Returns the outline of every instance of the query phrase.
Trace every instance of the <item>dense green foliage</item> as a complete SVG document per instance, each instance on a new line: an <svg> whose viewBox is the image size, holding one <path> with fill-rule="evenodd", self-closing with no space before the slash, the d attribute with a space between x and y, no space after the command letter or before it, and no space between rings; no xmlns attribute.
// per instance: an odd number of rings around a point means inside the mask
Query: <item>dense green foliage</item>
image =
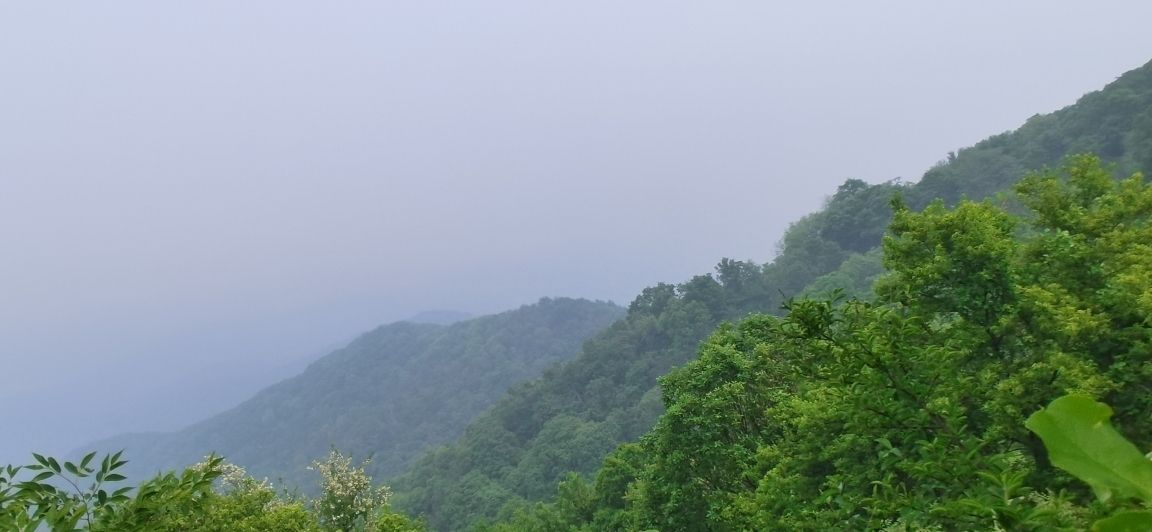
<svg viewBox="0 0 1152 532"><path fill-rule="evenodd" d="M570 477L554 502L523 508L493 530L654 529L668 530L1059 529L1081 529L1113 507L1132 507L1126 491L1100 504L1048 463L1047 455L1024 427L1025 417L1066 392L1105 399L1123 415L1120 430L1136 441L1152 441L1147 402L1152 349L1152 190L1139 174L1118 182L1091 157L1077 157L1063 171L1031 175L1018 186L1021 201L1032 213L1020 220L992 203L962 202L952 210L937 202L919 214L896 202L897 213L883 248L887 273L877 285L875 302L810 299L792 302L785 317L757 316L720 328L701 349L699 358L661 379L666 412L640 443L623 446L604 464L593 485Z"/></svg>
<svg viewBox="0 0 1152 532"><path fill-rule="evenodd" d="M645 290L630 307L627 318L588 344L581 356L548 373L541 380L516 388L493 409L480 417L457 443L431 453L396 481L398 507L426 516L434 529L464 529L476 520L533 515L531 502L554 496L557 484L569 493L587 493L569 472L590 475L599 468L598 487L604 474L618 475L610 484L622 495L623 476L634 467L635 447L624 447L608 457L603 466L593 459L653 426L663 407L655 380L667 370L697 357L695 347L722 321L738 319L752 312L775 313L788 298L799 295L818 296L839 288L844 295L864 300L873 299L872 285L884 270L878 245L892 218L889 200L899 193L912 211L923 209L935 198L943 199L936 211L966 198L980 199L1009 190L1026 170L1058 165L1069 150L1097 151L1121 169L1143 168L1152 151L1152 64L1126 74L1101 91L1084 96L1077 104L1048 115L1037 115L1017 131L998 135L952 155L928 172L920 182L871 184L849 179L830 199L824 209L792 224L774 261L761 267L747 262L723 260L714 275L700 276L680 285L661 285ZM593 529L632 528L612 516ZM957 264L926 265L925 275ZM550 529L539 522L520 522L527 529ZM984 302L981 312L995 312L994 302ZM596 508L622 504L618 497ZM566 502L566 509L592 508ZM1011 203L1013 213L1022 207ZM953 222L962 227L968 219ZM1005 214L1002 223L1012 223Z"/></svg>
<svg viewBox="0 0 1152 532"><path fill-rule="evenodd" d="M511 385L538 376L550 365L578 353L582 342L619 318L624 310L608 303L558 298L548 299L512 311L444 326L403 322L380 327L312 364L304 373L266 389L238 407L176 433L130 435L95 444L98 449L126 449L133 458L129 473L140 477L195 462L207 452L216 452L259 476L277 478L308 487L306 465L333 445L357 457L374 456L370 473L379 478L397 472L427 448L456 438L471 419L496 401Z"/></svg>
<svg viewBox="0 0 1152 532"><path fill-rule="evenodd" d="M32 532L47 527L54 531L76 530L122 532L202 531L212 532L421 532L425 525L389 509L389 489L373 486L362 466L353 466L350 459L333 450L326 459L316 461L313 468L321 474L321 497L310 501L287 493L277 494L268 482L255 480L239 467L212 456L178 474L169 471L137 486L122 485L127 478L119 473L127 463L118 452L105 456L98 467L93 462L96 452L89 453L74 464L35 454L36 463L25 466L6 466L0 473L0 530Z"/></svg>

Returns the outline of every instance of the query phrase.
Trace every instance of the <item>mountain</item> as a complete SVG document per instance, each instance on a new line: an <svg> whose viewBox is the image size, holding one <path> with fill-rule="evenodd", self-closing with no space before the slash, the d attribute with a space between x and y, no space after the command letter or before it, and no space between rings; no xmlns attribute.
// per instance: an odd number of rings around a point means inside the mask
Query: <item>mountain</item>
<svg viewBox="0 0 1152 532"><path fill-rule="evenodd" d="M142 477L158 470L178 468L198 461L209 452L221 454L258 477L282 478L290 484L308 486L313 484L304 468L333 447L357 457L373 456L372 471L378 478L399 472L425 449L458 437L466 424L492 404L512 385L538 376L546 368L577 353L582 342L620 318L624 310L610 303L561 298L547 299L504 313L443 325L400 322L379 327L311 364L300 374L265 389L233 409L173 433L129 434L95 443L87 448L106 450L124 449L131 461L129 473ZM211 393L211 381L202 384L205 393Z"/></svg>
<svg viewBox="0 0 1152 532"><path fill-rule="evenodd" d="M1000 134L949 155L914 184L893 182L872 185L850 178L829 198L824 208L791 225L774 260L767 265L721 260L715 274L701 275L678 285L662 284L645 290L630 306L626 317L587 343L578 357L545 372L543 378L515 387L491 409L473 421L460 440L429 453L391 483L396 492L395 503L403 511L424 516L435 530L463 530L475 523L510 515L556 494L557 484L571 472L591 475L610 462L602 462L609 452L651 430L665 409L657 378L696 358L699 345L721 322L741 318L752 312L776 314L790 297L842 289L848 294L870 298L872 283L884 270L878 248L892 217L891 199L898 194L915 211L938 199L952 206L962 198L980 199L1006 191L1027 172L1057 165L1070 153L1095 152L1121 172L1152 167L1152 67L1152 63L1127 73L1102 90L1085 95L1076 104L1047 115L1036 115L1016 131Z"/></svg>

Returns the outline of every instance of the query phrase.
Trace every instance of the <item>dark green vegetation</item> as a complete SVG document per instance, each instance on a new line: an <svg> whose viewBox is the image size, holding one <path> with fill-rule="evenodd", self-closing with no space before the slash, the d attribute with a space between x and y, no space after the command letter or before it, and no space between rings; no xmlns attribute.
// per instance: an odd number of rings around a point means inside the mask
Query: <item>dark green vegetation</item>
<svg viewBox="0 0 1152 532"><path fill-rule="evenodd" d="M304 373L266 389L234 409L175 433L129 435L94 444L96 448L113 451L124 448L131 459L128 472L135 478L199 461L208 451L220 454L259 477L281 478L295 485L310 486L305 468L315 457L325 454L333 445L357 457L374 456L370 472L379 479L397 472L427 448L456 438L471 419L495 402L512 385L538 376L549 366L578 352L583 341L619 318L624 310L611 304L569 299L546 299L520 309L445 326L402 322L380 327L312 364Z"/></svg>
<svg viewBox="0 0 1152 532"><path fill-rule="evenodd" d="M655 424L664 408L656 377L697 357L698 346L720 322L740 319L750 312L775 313L792 296L827 294L832 288L842 288L846 296L872 299L872 284L884 271L879 246L892 216L891 197L899 192L911 213L927 207L934 198L942 198L944 206L955 205L963 197L978 199L1009 192L1018 179L1030 170L1060 165L1068 152L1096 151L1123 173L1152 163L1152 64L1126 74L1101 91L1085 95L1075 106L1031 119L1017 131L997 135L949 156L915 184L889 183L874 185L851 179L841 186L823 209L794 223L783 240L781 252L771 264L761 265L724 260L714 275L700 276L678 286L662 285L648 289L633 302L626 318L589 343L580 357L546 373L544 379L516 388L495 407L472 424L460 441L430 454L394 482L397 507L426 517L434 529L457 530L488 519L532 514L530 502L566 493L549 511L575 511L571 498L591 494L590 487L566 476L571 472L589 476L599 471L595 488L616 489L615 500L600 503L620 505L641 447L626 444L602 462L604 453L636 438ZM662 522L663 529L691 529L687 522ZM1015 412L1017 434L1030 410ZM518 525L547 529L543 521L518 521ZM717 439L711 445L731 449L731 440ZM1013 213L1023 209L1010 198L1005 200ZM768 398L759 398L747 408L760 408ZM820 468L802 474L820 477ZM1092 267L1080 262L1065 268ZM665 402L675 398L664 389ZM1047 402L1056 395L1036 399Z"/></svg>

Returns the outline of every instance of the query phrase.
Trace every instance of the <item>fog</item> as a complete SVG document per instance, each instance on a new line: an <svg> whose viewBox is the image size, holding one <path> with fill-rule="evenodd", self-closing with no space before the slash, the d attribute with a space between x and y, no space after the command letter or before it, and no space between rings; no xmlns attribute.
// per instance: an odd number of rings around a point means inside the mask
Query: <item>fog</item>
<svg viewBox="0 0 1152 532"><path fill-rule="evenodd" d="M813 210L846 178L914 180L948 152L1017 126L1034 113L1056 110L1150 59L1152 4L1027 1L953 4L918 2L825 2L794 6L768 2L279 2L7 2L0 8L0 460L24 461L31 450L58 453L117 432L174 429L234 404L359 332L433 308L480 314L505 310L549 295L628 301L645 286L708 272L721 257L768 261L788 223Z"/></svg>

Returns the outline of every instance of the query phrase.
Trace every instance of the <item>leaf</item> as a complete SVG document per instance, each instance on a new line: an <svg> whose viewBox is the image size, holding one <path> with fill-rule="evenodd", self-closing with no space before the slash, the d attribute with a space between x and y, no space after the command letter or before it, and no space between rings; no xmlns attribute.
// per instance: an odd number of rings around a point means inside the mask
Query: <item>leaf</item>
<svg viewBox="0 0 1152 532"><path fill-rule="evenodd" d="M1144 532L1152 529L1152 512L1148 511L1128 511L1119 513L1108 518L1097 521L1093 524L1092 530L1099 532Z"/></svg>
<svg viewBox="0 0 1152 532"><path fill-rule="evenodd" d="M30 482L39 482L51 477L55 474L51 471L47 471L38 474L32 478Z"/></svg>
<svg viewBox="0 0 1152 532"><path fill-rule="evenodd" d="M80 462L79 467L84 470L89 464L96 454L96 450L88 453L84 456Z"/></svg>
<svg viewBox="0 0 1152 532"><path fill-rule="evenodd" d="M116 473L111 473L104 476L103 480L107 482L121 481L127 479L124 475Z"/></svg>
<svg viewBox="0 0 1152 532"><path fill-rule="evenodd" d="M1053 464L1079 478L1090 485L1101 500L1108 500L1113 494L1123 497L1139 497L1152 503L1152 464L1138 449L1115 430L1109 422L1112 412L1110 407L1087 397L1068 395L1055 400L1045 409L1031 415L1024 425L1043 440Z"/></svg>

